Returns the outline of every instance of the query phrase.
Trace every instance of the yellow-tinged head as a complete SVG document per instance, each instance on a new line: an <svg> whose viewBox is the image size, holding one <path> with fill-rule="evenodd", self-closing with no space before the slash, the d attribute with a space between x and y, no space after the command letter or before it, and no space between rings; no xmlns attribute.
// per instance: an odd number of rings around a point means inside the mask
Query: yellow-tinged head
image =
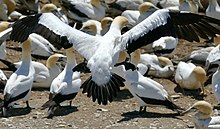
<svg viewBox="0 0 220 129"><path fill-rule="evenodd" d="M96 34L97 32L97 27L95 22L91 20L87 20L89 21L83 22L83 25L80 30L85 32L89 32L87 31L92 32Z"/></svg>
<svg viewBox="0 0 220 129"><path fill-rule="evenodd" d="M4 31L4 30L8 29L9 25L10 25L9 22L5 21L2 21L0 24L0 32Z"/></svg>
<svg viewBox="0 0 220 129"><path fill-rule="evenodd" d="M141 54L140 49L139 49L135 50L135 51L131 53L131 63L135 64L137 67L137 65L140 61L140 56Z"/></svg>
<svg viewBox="0 0 220 129"><path fill-rule="evenodd" d="M112 21L113 23L113 18L109 17L104 17L101 21L101 25L102 29L106 29L110 24L111 26Z"/></svg>
<svg viewBox="0 0 220 129"><path fill-rule="evenodd" d="M146 2L142 3L140 6L139 4L139 8L138 8L140 13L142 14L143 13L147 12L149 9L154 8L156 9L157 7L150 2Z"/></svg>
<svg viewBox="0 0 220 129"><path fill-rule="evenodd" d="M122 16L118 16L113 20L112 25L117 26L120 30L125 26L128 24L128 19L126 17Z"/></svg>
<svg viewBox="0 0 220 129"><path fill-rule="evenodd" d="M183 114L181 115L183 115L189 112L193 112L197 111L198 114L199 112L199 117L202 118L207 118L211 116L213 109L210 103L209 103L205 101L198 101L185 111L181 113Z"/></svg>
<svg viewBox="0 0 220 129"><path fill-rule="evenodd" d="M203 85L208 78L206 75L206 72L202 67L198 66L197 67L196 66L192 72L194 74L195 74L196 79L199 81L201 81L199 82Z"/></svg>
<svg viewBox="0 0 220 129"><path fill-rule="evenodd" d="M56 62L59 60L63 60L61 59L66 58L66 56L61 54L56 54L58 53L51 55L48 59L47 58L46 65L48 68L52 68L55 64L56 66Z"/></svg>
<svg viewBox="0 0 220 129"><path fill-rule="evenodd" d="M100 6L100 0L92 0L90 1L91 5L92 5L97 8Z"/></svg>
<svg viewBox="0 0 220 129"><path fill-rule="evenodd" d="M58 8L57 7L57 6L51 3L49 4L45 4L41 9L41 13L45 13L50 12Z"/></svg>
<svg viewBox="0 0 220 129"><path fill-rule="evenodd" d="M173 66L173 64L171 60L166 57L164 57L160 56L159 58L158 56L158 60L160 64L160 65L165 66L169 65L172 66Z"/></svg>

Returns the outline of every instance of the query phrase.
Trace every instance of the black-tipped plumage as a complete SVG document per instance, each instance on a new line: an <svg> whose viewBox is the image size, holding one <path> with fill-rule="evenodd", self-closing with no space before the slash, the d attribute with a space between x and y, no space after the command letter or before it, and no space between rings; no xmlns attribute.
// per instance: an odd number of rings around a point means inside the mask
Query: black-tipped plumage
<svg viewBox="0 0 220 129"><path fill-rule="evenodd" d="M178 11L169 11L169 15L167 18L166 24L160 25L146 33L141 34L137 39L130 38L128 41L127 48L126 48L128 53L130 53L141 47L151 43L156 40L157 40L161 37L166 36L172 36L175 38L184 39L193 42L193 41L200 42L199 36L200 37L207 40L211 37L215 37L216 35L220 33L220 29L219 24L220 26L220 21L216 19L208 17L203 15L199 15L191 13L181 13ZM191 17L190 19L189 21L189 17Z"/></svg>
<svg viewBox="0 0 220 129"><path fill-rule="evenodd" d="M9 104L12 102L16 101L23 98L27 95L30 90L28 90L24 92L18 95L19 96L11 97L10 93L9 95L7 92L5 96L4 94L4 106L7 110Z"/></svg>
<svg viewBox="0 0 220 129"><path fill-rule="evenodd" d="M70 3L70 1L68 1L62 0L62 4L61 5L66 9L72 12L73 12L80 17L88 18L89 20L89 17L85 14L80 11L80 10L75 7L75 5Z"/></svg>
<svg viewBox="0 0 220 129"><path fill-rule="evenodd" d="M93 103L94 102L97 100L99 105L100 104L107 105L108 101L111 102L113 101L113 97L115 97L117 96L117 92L120 91L119 85L120 86L124 86L124 83L123 83L125 80L116 74L114 73L112 73L112 75L110 79L109 83L106 84L102 86L99 86L93 81L91 75L81 86L82 90L83 89L82 93L87 93L87 96L90 97L92 96Z"/></svg>
<svg viewBox="0 0 220 129"><path fill-rule="evenodd" d="M87 66L87 62L84 61L84 62L78 64L72 69L74 73L76 71L86 73L90 73L91 72L89 68Z"/></svg>
<svg viewBox="0 0 220 129"><path fill-rule="evenodd" d="M6 60L0 59L1 62L5 64L8 68L14 72L17 70L16 66L12 63Z"/></svg>
<svg viewBox="0 0 220 129"><path fill-rule="evenodd" d="M167 99L165 100L160 100L151 98L147 98L139 96L136 94L140 99L141 97L141 101L142 99L146 104L153 105L161 105L167 107L168 109L175 110L179 110L177 109L181 110L185 110L179 106L175 104L171 101Z"/></svg>

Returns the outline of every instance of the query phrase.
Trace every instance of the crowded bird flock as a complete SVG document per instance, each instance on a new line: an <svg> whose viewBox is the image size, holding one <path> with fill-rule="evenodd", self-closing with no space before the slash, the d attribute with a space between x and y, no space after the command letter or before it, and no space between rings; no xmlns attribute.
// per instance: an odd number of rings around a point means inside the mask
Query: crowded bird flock
<svg viewBox="0 0 220 129"><path fill-rule="evenodd" d="M9 118L13 116L13 112L18 106L20 111L33 108L29 104L32 94L32 88L43 90L39 92L48 91L46 99L42 99L43 105L36 107L40 111L47 110L46 118L54 118L59 109L63 107L63 103L71 108L72 102L81 93L92 102L97 105L104 107L113 104L122 93L120 89L127 89L135 99L136 107L138 110L138 116L149 115L148 108L154 106L171 110L176 117L181 117L185 115L189 112L194 112L192 118L193 126L197 129L220 129L220 117L218 113L220 109L220 50L219 46L220 30L220 9L217 0L210 0L206 9L200 0L135 0L131 1L121 0L90 0L86 1L82 0L52 0L46 1L0 0L1 11L0 12L0 60L3 67L0 73L1 87L3 91L0 106L1 118ZM177 54L177 47L185 42L192 44L198 44L195 50L180 58ZM170 80L177 85L179 92L171 95L162 83L158 82L156 78L162 78ZM17 46L16 51L21 51L20 61L16 62L11 62L8 58L9 54L6 50L11 49L9 45ZM195 94L194 103L181 105L175 103L183 96L187 96L188 93ZM214 102L204 101L213 94ZM21 102L26 102L26 107L20 106ZM77 52L82 59L76 59ZM5 73L8 71L12 71L6 77ZM182 45L181 52L186 46ZM200 100L195 98L199 96ZM71 115L75 115L74 111Z"/></svg>

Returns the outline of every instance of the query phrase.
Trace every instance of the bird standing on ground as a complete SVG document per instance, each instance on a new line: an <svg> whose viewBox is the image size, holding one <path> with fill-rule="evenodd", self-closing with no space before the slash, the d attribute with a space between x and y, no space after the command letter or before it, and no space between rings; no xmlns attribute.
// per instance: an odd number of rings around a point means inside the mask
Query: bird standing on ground
<svg viewBox="0 0 220 129"><path fill-rule="evenodd" d="M145 77L137 70L136 66L129 62L125 61L125 62L118 63L115 65L124 65L125 67L125 80L131 84L127 85L128 89L137 100L140 106L140 108L139 113L144 112L146 112L146 106L151 105L155 106L156 105L160 106L164 106L172 110L175 110L179 112L183 109L172 102L170 97L167 92L162 85L151 79L147 77Z"/></svg>
<svg viewBox="0 0 220 129"><path fill-rule="evenodd" d="M31 90L33 82L35 71L33 66L31 62L31 40L28 38L22 45L22 63L20 67L11 75L6 84L4 91L4 100L2 104L2 110L3 116L7 116L7 112L8 108L14 104L16 102L22 100L26 102L28 108L29 106L28 100L31 94Z"/></svg>
<svg viewBox="0 0 220 129"><path fill-rule="evenodd" d="M74 99L80 89L81 84L80 73L81 72L73 72L72 69L76 66L76 62L74 53L73 48L68 48L70 49L66 49L67 61L67 63L63 71L53 80L50 88L50 92L49 99L46 103L42 105L43 108L41 109L49 108L48 111L48 117L53 117L55 109L56 110L58 106L59 107L61 102L68 100L70 101L70 108L73 97Z"/></svg>

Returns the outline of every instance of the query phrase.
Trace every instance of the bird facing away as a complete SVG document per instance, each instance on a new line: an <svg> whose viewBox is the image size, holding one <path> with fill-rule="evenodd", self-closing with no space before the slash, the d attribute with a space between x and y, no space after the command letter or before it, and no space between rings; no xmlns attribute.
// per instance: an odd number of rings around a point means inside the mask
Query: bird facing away
<svg viewBox="0 0 220 129"><path fill-rule="evenodd" d="M33 82L35 71L33 66L31 62L31 41L29 38L24 42L22 44L22 63L21 65L9 78L4 89L4 98L2 110L3 116L7 116L7 112L8 108L14 104L15 102L20 101L22 100L26 102L27 106L28 107L29 107L28 100L31 94L31 90Z"/></svg>
<svg viewBox="0 0 220 129"><path fill-rule="evenodd" d="M80 73L81 72L73 72L72 69L76 66L76 62L74 53L73 48L68 48L70 49L66 49L67 63L63 71L53 80L50 88L50 92L49 99L46 103L42 105L43 108L41 109L49 108L48 111L48 117L53 117L54 113L54 112L60 104L62 102L68 100L70 101L70 107L71 105L72 99L76 96L80 89L81 84Z"/></svg>
<svg viewBox="0 0 220 129"><path fill-rule="evenodd" d="M170 97L169 97L168 93L161 84L147 77L145 77L137 70L136 66L129 62L125 61L117 64L115 65L124 65L125 67L125 78L128 83L129 81L129 85L126 85L132 94L137 100L140 107L139 113L140 112L146 112L146 106L150 105L164 106L172 110L177 110L175 111L179 112L183 109L172 102ZM143 109L144 107L144 111Z"/></svg>
<svg viewBox="0 0 220 129"><path fill-rule="evenodd" d="M183 115L189 112L196 112L193 117L194 122L195 126L195 129L219 129L220 127L220 116L211 116L213 111L212 105L209 103L205 101L198 101L185 111L181 114Z"/></svg>
<svg viewBox="0 0 220 129"><path fill-rule="evenodd" d="M27 17L17 21L13 26L13 30L11 36L11 40L21 42L25 40L29 34L34 33L34 32L41 35L47 39L58 49L62 48L62 47L66 49L72 47L88 60L87 66L91 72L91 77L86 81L82 84L82 88L87 92L96 88L100 90L96 91L105 94L103 98L98 100L98 104L107 104L109 98L112 98L114 93L119 90L119 86L123 85L124 80L115 74L111 73L111 69L118 60L118 56L120 51L126 50L128 54L143 46L153 42L153 41L157 40L162 36L172 36L176 38L184 39L192 42L195 41L199 42L201 38L205 39L209 39L209 37L213 37L220 32L219 28L215 28L210 24L220 25L220 21L206 16L192 13L184 12L171 11L167 9L163 9L155 11L152 15L147 18L125 33L121 36L121 31L122 27L128 23L127 19L121 16L116 17L113 21L108 32L103 36L95 36L89 35L85 33L75 29L64 23L51 13L36 14L36 15ZM112 91L108 92L110 87L114 87ZM188 18L192 18L192 20L187 20ZM88 88L89 85L92 88Z"/></svg>

